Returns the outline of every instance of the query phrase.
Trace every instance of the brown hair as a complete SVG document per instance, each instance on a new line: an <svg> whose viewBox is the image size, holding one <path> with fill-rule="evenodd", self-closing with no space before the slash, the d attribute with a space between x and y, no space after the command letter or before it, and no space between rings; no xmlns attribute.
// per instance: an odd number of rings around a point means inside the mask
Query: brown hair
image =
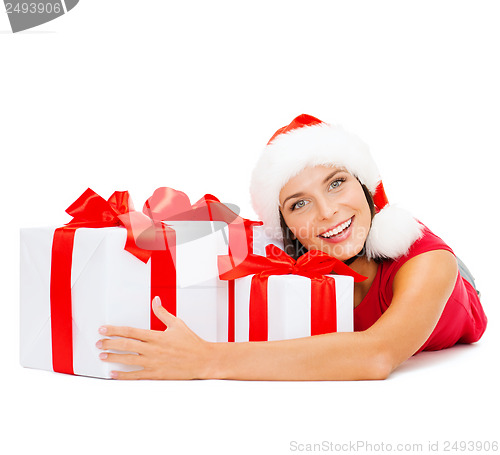
<svg viewBox="0 0 500 455"><path fill-rule="evenodd" d="M283 237L284 251L290 256L296 260L301 256L307 252L307 250L292 233L286 224L281 211L280 210L280 223ZM360 182L362 188L369 206L372 220L376 213L374 201L372 196L366 186ZM365 256L365 245L363 248L357 255L345 262L350 265L357 257Z"/></svg>

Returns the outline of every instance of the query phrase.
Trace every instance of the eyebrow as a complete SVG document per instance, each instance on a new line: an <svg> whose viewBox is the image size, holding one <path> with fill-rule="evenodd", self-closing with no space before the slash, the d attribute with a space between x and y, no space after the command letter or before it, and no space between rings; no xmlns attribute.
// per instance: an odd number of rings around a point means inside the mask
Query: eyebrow
<svg viewBox="0 0 500 455"><path fill-rule="evenodd" d="M329 174L325 179L324 178L323 184L325 184L330 180L338 173L342 172L346 172L346 170L342 168L343 169L338 169ZM283 207L284 207L287 201L294 198L303 196L304 194L303 192L299 192L289 196L283 201L282 206Z"/></svg>
<svg viewBox="0 0 500 455"><path fill-rule="evenodd" d="M342 172L346 172L346 170L342 168L334 171L330 174L324 179L323 184L329 183L328 182L329 180L338 173Z"/></svg>

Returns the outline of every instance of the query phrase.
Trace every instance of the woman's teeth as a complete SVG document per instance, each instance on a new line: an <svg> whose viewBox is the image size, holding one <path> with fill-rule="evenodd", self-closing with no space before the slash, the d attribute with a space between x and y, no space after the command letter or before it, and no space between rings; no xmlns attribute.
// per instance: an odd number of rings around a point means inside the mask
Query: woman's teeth
<svg viewBox="0 0 500 455"><path fill-rule="evenodd" d="M320 235L320 237L323 237L328 238L334 235L337 235L350 226L352 221L352 218L335 228Z"/></svg>

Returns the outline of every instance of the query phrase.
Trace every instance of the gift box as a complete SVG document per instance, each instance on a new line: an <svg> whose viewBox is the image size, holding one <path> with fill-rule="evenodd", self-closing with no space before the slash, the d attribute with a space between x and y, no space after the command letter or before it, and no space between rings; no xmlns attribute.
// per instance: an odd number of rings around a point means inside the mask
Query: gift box
<svg viewBox="0 0 500 455"><path fill-rule="evenodd" d="M184 320L189 327L206 341L234 341L234 314L229 315L228 296L233 284L218 279L217 255L230 254L234 261L246 254L251 246L253 227L261 224L240 218L209 194L192 206L174 190L160 188L145 204L144 213L135 212L126 193L116 193L107 201L88 189L67 211L74 219L62 228L30 228L21 230L21 302L20 361L23 366L80 375L107 378L112 370L133 371L136 367L102 362L95 344L101 337L97 331L100 326L106 324L161 330L165 328L151 311L151 298L159 294L166 309Z"/></svg>
<svg viewBox="0 0 500 455"><path fill-rule="evenodd" d="M263 308L251 307L252 283L253 276L244 277L235 281L235 342L281 340L305 337L318 334L336 332L353 332L353 278L348 276L328 275L324 277L334 281L335 292L330 301L323 300L323 292L319 291L317 297L311 294L311 279L298 275L277 275L270 276L267 282L267 301L263 302ZM314 297L320 300L314 303Z"/></svg>
<svg viewBox="0 0 500 455"><path fill-rule="evenodd" d="M312 251L302 256L296 261L275 245L266 245L266 257L250 254L244 262L234 265L228 256L219 258L219 269L221 279L235 280L234 295L235 341L265 341L290 339L335 332L353 332L353 295L354 283L366 279L338 260L319 251Z"/></svg>

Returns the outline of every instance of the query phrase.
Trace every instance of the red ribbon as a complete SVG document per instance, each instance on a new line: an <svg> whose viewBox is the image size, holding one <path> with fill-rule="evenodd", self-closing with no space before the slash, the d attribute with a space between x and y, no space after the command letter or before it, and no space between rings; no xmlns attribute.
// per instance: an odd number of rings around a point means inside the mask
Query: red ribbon
<svg viewBox="0 0 500 455"><path fill-rule="evenodd" d="M272 275L294 274L311 278L311 335L315 335L333 332L337 330L336 321L336 305L335 280L324 275L333 273L352 276L357 283L366 279L339 260L320 251L310 251L296 261L275 245L267 245L266 250L266 256L249 255L244 262L232 267L231 257L225 256L218 256L220 276L222 280L232 280L253 274L250 293L249 326L249 341L268 341L268 300L267 295L268 277Z"/></svg>
<svg viewBox="0 0 500 455"><path fill-rule="evenodd" d="M166 308L176 315L175 231L162 222L169 220L223 221L229 224L230 254L233 258L244 258L252 248L251 226L262 224L239 217L212 195L206 195L192 206L184 193L168 188L159 188L146 202L143 213L135 211L128 192L115 192L107 201L89 188L65 211L74 218L67 224L56 230L53 237L50 292L51 308L52 350L53 370L59 372L73 374L73 348L71 282L72 256L76 229L81 228L123 227L127 229L126 250L146 264L151 258L151 298L157 295L165 302ZM164 330L165 326L152 312L151 317L151 330ZM230 291L234 284L229 283Z"/></svg>

